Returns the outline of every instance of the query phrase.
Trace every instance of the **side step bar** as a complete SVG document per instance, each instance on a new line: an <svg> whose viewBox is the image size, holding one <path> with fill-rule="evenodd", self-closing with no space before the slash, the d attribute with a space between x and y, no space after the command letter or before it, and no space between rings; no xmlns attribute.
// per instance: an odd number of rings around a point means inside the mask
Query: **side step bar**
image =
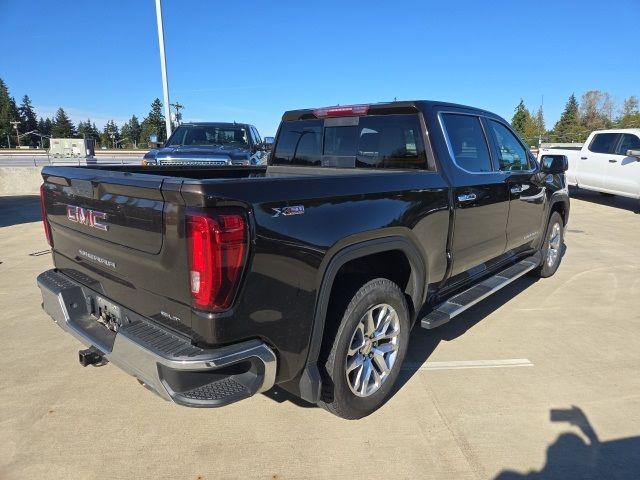
<svg viewBox="0 0 640 480"><path fill-rule="evenodd" d="M541 260L541 254L537 253L505 269L462 292L457 294L446 301L438 305L427 315L421 321L421 327L427 329L432 329L442 325L448 322L454 317L460 314L471 307L519 278L540 265Z"/></svg>

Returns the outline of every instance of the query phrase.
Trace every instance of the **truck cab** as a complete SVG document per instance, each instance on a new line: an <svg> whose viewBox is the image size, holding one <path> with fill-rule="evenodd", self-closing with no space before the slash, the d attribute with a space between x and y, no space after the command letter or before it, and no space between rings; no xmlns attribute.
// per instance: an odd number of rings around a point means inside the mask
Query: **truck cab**
<svg viewBox="0 0 640 480"><path fill-rule="evenodd" d="M567 180L570 185L611 195L617 195L633 198L640 199L640 129L611 129L592 132L579 150L570 150L554 148L541 148L541 154L549 153L564 154L569 158L569 169L567 173Z"/></svg>
<svg viewBox="0 0 640 480"><path fill-rule="evenodd" d="M171 136L161 148L151 150L143 156L143 165L204 165L237 166L262 165L266 164L268 145L263 142L258 131L253 125L236 123L206 122L184 123L177 127Z"/></svg>

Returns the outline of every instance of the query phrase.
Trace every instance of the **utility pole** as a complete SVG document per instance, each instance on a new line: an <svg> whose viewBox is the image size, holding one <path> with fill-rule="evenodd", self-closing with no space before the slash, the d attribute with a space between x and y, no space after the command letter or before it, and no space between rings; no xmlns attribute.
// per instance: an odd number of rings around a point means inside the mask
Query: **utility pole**
<svg viewBox="0 0 640 480"><path fill-rule="evenodd" d="M170 106L174 107L175 111L175 116L176 126L181 124L182 115L180 112L181 109L185 109L183 108L185 107L177 102L170 104Z"/></svg>
<svg viewBox="0 0 640 480"><path fill-rule="evenodd" d="M16 134L18 147L19 149L21 145L20 140L19 130L18 125L22 122L18 121L11 121L10 123L12 124L16 131Z"/></svg>
<svg viewBox="0 0 640 480"><path fill-rule="evenodd" d="M164 108L167 140L170 137L172 128L171 126L169 92L165 53L163 28L161 0L155 0L157 21L158 37L160 53L161 70L162 74Z"/></svg>
<svg viewBox="0 0 640 480"><path fill-rule="evenodd" d="M541 146L542 140L542 125L540 122L538 126L539 130L539 137L538 148L542 147ZM541 98L540 112L543 114L544 96L543 94ZM541 118L537 119L540 120L541 120Z"/></svg>

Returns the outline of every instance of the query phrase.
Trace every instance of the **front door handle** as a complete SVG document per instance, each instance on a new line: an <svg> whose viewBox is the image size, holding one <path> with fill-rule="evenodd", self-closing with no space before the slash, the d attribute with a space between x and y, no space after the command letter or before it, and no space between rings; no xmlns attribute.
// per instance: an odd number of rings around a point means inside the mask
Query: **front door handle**
<svg viewBox="0 0 640 480"><path fill-rule="evenodd" d="M617 163L617 160L613 159L609 159L609 163Z"/></svg>
<svg viewBox="0 0 640 480"><path fill-rule="evenodd" d="M579 157L583 160L587 160L589 158L585 156L582 157Z"/></svg>
<svg viewBox="0 0 640 480"><path fill-rule="evenodd" d="M518 185L512 186L510 190L512 194L518 194L522 193L522 187Z"/></svg>
<svg viewBox="0 0 640 480"><path fill-rule="evenodd" d="M470 193L468 194L462 194L458 196L458 201L461 202L470 202L476 200L477 197L476 194Z"/></svg>

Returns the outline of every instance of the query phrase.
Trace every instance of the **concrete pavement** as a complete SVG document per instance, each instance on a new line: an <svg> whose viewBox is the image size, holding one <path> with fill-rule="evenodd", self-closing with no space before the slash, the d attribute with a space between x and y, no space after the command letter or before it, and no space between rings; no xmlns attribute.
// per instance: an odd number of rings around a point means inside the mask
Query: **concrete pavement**
<svg viewBox="0 0 640 480"><path fill-rule="evenodd" d="M272 479L309 478L362 478L507 479L533 478L638 478L640 470L640 223L636 201L580 192L574 196L563 261L555 277L543 280L522 279L458 317L452 323L432 332L415 329L402 381L395 395L381 410L360 421L346 421L294 400L278 389L222 409L189 409L164 402L114 366L81 368L77 361L78 343L60 329L42 312L35 277L52 264L42 232L37 198L0 197L0 396L0 479L160 478L179 479L257 478ZM530 364L505 365L516 359Z"/></svg>

